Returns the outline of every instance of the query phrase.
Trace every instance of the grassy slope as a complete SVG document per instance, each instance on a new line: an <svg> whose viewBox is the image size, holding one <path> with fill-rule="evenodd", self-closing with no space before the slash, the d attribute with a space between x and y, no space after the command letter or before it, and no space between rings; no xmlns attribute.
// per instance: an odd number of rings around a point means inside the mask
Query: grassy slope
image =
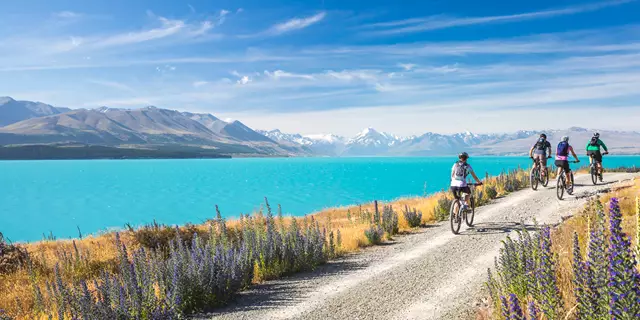
<svg viewBox="0 0 640 320"><path fill-rule="evenodd" d="M374 208L373 202L365 205L326 209L313 215L327 230L340 231L341 237L341 246L337 248L338 255L342 255L355 252L364 247L371 245L364 234L364 230L371 226L366 214L373 212ZM87 267L72 271L75 277L86 279L96 278L104 270L110 271L116 269L117 250L114 244L115 233L106 233L99 235L86 237L75 241L75 244L89 262ZM18 319L34 319L33 309L34 299L28 271L23 269L10 274L0 276L0 310L4 310ZM74 252L74 242L70 240L56 240L30 243L24 245L33 259L44 262L43 270L39 270L37 282L41 284L53 280L53 266L61 261L60 252ZM439 200L449 197L448 193L440 192L426 197L408 198L400 199L390 203L398 213L400 233L415 232L409 226L402 213L405 206L416 209L422 213L422 224L436 223L435 209L439 206ZM508 181L503 177L485 178L485 186L478 189L484 193L478 204L485 204L490 201L486 191L490 188L496 190L498 196L507 194L509 189L506 184L513 185L513 181ZM121 241L130 248L140 247L135 237L135 231L124 231L120 233ZM528 173L521 171L511 177L521 181L519 187L524 187ZM209 224L203 224L189 227L199 231L206 232L209 228ZM227 221L228 228L238 227L239 221ZM291 218L284 218L284 223L288 224ZM254 279L255 283L262 279Z"/></svg>

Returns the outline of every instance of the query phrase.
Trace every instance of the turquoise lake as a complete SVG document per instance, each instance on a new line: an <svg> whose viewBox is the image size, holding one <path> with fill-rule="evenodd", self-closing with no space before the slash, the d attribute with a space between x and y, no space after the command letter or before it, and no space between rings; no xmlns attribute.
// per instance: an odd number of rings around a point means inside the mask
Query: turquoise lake
<svg viewBox="0 0 640 320"><path fill-rule="evenodd" d="M362 203L374 200L390 200L405 196L418 196L446 188L451 167L455 159L450 157L433 157L429 158L299 158L204 160L86 160L58 161L0 161L0 231L12 241L35 241L50 233L59 238L78 237L78 226L83 234L93 233L122 227L127 223L138 225L154 221L167 224L199 223L215 215L214 204L219 205L224 216L230 218L259 209L266 196L272 205L281 204L285 214L302 215L328 207ZM502 170L530 165L530 160L525 157L476 157L469 160L477 173L499 174ZM605 167L640 165L640 156L610 156L605 159Z"/></svg>

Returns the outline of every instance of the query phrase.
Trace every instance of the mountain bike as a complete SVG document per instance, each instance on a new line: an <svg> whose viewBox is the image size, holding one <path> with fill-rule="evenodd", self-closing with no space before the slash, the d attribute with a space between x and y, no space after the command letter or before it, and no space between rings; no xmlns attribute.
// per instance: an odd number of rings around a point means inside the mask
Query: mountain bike
<svg viewBox="0 0 640 320"><path fill-rule="evenodd" d="M597 167L598 162L595 160L595 156L594 154L590 154L591 161L590 162L590 170L591 180L594 185L598 184L597 183L598 177L602 182L602 173L598 173L598 165ZM601 154L604 155L609 154L606 152Z"/></svg>
<svg viewBox="0 0 640 320"><path fill-rule="evenodd" d="M451 229L454 234L458 234L463 220L464 219L468 227L472 227L475 214L475 195L474 188L482 184L468 184L471 192L468 206L463 206L466 193L464 192L460 192L457 199L453 199L450 209L450 219Z"/></svg>
<svg viewBox="0 0 640 320"><path fill-rule="evenodd" d="M567 187L565 173L564 168L561 168L560 172L557 178L556 191L557 196L560 201L561 199L562 201L565 190L569 195L573 194L573 188L575 184L575 180L573 175L573 171L571 171L570 176L571 176L571 180L573 183L570 188ZM576 163L579 161L569 161L569 163Z"/></svg>
<svg viewBox="0 0 640 320"><path fill-rule="evenodd" d="M544 177L542 174L541 162L539 158L534 158L534 167L531 171L530 176L530 181L531 187L534 191L537 190L538 184L542 183L543 187L547 187L549 180L549 173L547 167L544 168L545 172Z"/></svg>

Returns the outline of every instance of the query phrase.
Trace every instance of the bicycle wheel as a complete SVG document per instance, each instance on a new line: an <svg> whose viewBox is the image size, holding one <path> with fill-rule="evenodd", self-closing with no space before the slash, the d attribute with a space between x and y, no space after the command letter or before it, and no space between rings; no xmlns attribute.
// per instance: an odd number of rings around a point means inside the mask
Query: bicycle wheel
<svg viewBox="0 0 640 320"><path fill-rule="evenodd" d="M473 223L475 212L475 197L471 196L470 199L470 206L467 211L465 219L465 221L468 227L473 227Z"/></svg>
<svg viewBox="0 0 640 320"><path fill-rule="evenodd" d="M574 193L575 181L573 174L573 172L570 173L571 181L572 183L570 188L567 188L567 194L572 195Z"/></svg>
<svg viewBox="0 0 640 320"><path fill-rule="evenodd" d="M563 198L564 193L565 185L564 171L561 171L561 172L558 176L557 180L556 189L557 198L560 200L564 199Z"/></svg>
<svg viewBox="0 0 640 320"><path fill-rule="evenodd" d="M590 167L590 173L592 182L595 186L597 184L598 174L596 166L593 163Z"/></svg>
<svg viewBox="0 0 640 320"><path fill-rule="evenodd" d="M543 187L547 187L549 183L549 170L546 168L542 169L545 170L545 174L541 181L543 186Z"/></svg>
<svg viewBox="0 0 640 320"><path fill-rule="evenodd" d="M530 182L532 190L537 190L539 179L539 169L535 169L531 170L530 177Z"/></svg>
<svg viewBox="0 0 640 320"><path fill-rule="evenodd" d="M450 221L451 229L454 234L458 234L459 230L460 229L462 220L460 216L461 214L461 203L457 200L453 200L450 210Z"/></svg>

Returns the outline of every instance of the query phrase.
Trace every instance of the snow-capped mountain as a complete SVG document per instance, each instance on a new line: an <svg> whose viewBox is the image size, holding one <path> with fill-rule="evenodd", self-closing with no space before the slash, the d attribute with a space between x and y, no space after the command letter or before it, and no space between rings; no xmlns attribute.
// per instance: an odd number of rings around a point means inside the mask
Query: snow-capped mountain
<svg viewBox="0 0 640 320"><path fill-rule="evenodd" d="M345 138L343 137L331 134L319 134L305 135L284 133L277 129L268 131L262 130L258 130L259 133L284 146L292 147L297 146L302 147L311 154L315 155L334 156L341 154L345 144Z"/></svg>
<svg viewBox="0 0 640 320"><path fill-rule="evenodd" d="M399 137L395 135L378 131L372 128L366 128L355 136L349 139L333 135L312 135L284 134L277 130L262 133L276 142L286 141L291 144L307 146L315 155L342 156L419 156L454 155L462 151L466 151L475 155L525 155L538 138L539 131L528 131L522 130L511 133L487 134L476 134L468 131L449 135L429 132L419 136ZM607 145L618 153L640 153L640 132L621 132L600 130L601 135L608 137ZM565 130L544 130L553 144L565 135L572 137L572 141L588 142L593 130L581 128L570 128Z"/></svg>

